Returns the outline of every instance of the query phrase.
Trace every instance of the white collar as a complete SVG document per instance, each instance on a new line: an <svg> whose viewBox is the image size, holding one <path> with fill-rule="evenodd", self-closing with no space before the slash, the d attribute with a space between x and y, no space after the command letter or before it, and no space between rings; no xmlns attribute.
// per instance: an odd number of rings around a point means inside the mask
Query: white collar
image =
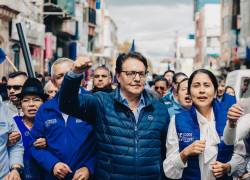
<svg viewBox="0 0 250 180"><path fill-rule="evenodd" d="M196 110L198 123L199 123L200 131L200 139L206 141L206 145L204 153L204 162L205 164L209 162L212 158L216 156L218 152L217 147L217 146L220 142L220 139L216 130L215 118L213 109L212 108L210 118L211 116L211 120L209 120Z"/></svg>
<svg viewBox="0 0 250 180"><path fill-rule="evenodd" d="M213 108L212 108L210 116L211 118L211 120L210 120L205 117L197 110L196 109L197 119L200 125L201 122L201 126L202 125L214 122L215 120L215 118Z"/></svg>

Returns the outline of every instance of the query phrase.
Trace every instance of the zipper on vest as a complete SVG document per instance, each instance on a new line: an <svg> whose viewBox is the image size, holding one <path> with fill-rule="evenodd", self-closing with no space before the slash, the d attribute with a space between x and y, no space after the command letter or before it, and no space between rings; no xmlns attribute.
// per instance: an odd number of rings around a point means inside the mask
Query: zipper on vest
<svg viewBox="0 0 250 180"><path fill-rule="evenodd" d="M138 179L137 163L138 155L138 145L139 141L138 134L138 121L137 123L134 115L132 112L132 116L134 125L134 135L135 149L135 161L136 179Z"/></svg>

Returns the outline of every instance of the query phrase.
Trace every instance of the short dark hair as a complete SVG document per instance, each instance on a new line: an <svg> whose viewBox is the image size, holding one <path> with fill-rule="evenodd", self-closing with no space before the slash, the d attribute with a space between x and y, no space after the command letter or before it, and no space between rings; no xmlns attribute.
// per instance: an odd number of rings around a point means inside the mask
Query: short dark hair
<svg viewBox="0 0 250 180"><path fill-rule="evenodd" d="M109 68L104 65L102 65L97 67L93 70L95 71L99 69L103 69L107 71L112 78L112 73L109 69Z"/></svg>
<svg viewBox="0 0 250 180"><path fill-rule="evenodd" d="M168 73L170 72L171 73L174 75L175 75L175 71L171 70L168 70L164 72L163 76L164 76Z"/></svg>
<svg viewBox="0 0 250 180"><path fill-rule="evenodd" d="M36 79L37 78L43 78L43 75L37 72L35 72Z"/></svg>
<svg viewBox="0 0 250 180"><path fill-rule="evenodd" d="M176 82L178 77L181 76L185 76L187 78L188 77L185 73L181 72L177 72L179 73L175 73L173 77L173 83L178 83Z"/></svg>
<svg viewBox="0 0 250 180"><path fill-rule="evenodd" d="M194 71L191 75L188 81L188 93L190 93L191 85L194 78L197 74L202 73L208 75L208 76L212 82L212 83L214 87L216 93L218 88L218 83L215 75L210 71L206 69L199 69L195 71Z"/></svg>
<svg viewBox="0 0 250 180"><path fill-rule="evenodd" d="M8 82L7 81L7 80L6 76L3 76L1 80L4 81Z"/></svg>
<svg viewBox="0 0 250 180"><path fill-rule="evenodd" d="M178 93L180 89L180 86L183 82L188 81L188 78L186 78L182 79L177 85L177 89L176 92Z"/></svg>
<svg viewBox="0 0 250 180"><path fill-rule="evenodd" d="M115 70L117 74L120 74L122 70L122 66L125 61L130 58L133 58L138 60L144 64L144 65L147 72L148 67L147 60L141 53L137 52L127 52L129 53L125 53L119 54L118 58L117 56L116 64L116 68Z"/></svg>
<svg viewBox="0 0 250 180"><path fill-rule="evenodd" d="M225 81L227 80L223 77L218 77L218 83L222 83L220 82Z"/></svg>
<svg viewBox="0 0 250 180"><path fill-rule="evenodd" d="M167 87L169 87L169 83L168 80L163 77L158 77L154 82L154 84L159 81L164 81L165 82Z"/></svg>
<svg viewBox="0 0 250 180"><path fill-rule="evenodd" d="M26 73L22 71L16 71L18 72L13 72L8 75L8 78L14 78L18 76L23 76L27 77L27 73Z"/></svg>

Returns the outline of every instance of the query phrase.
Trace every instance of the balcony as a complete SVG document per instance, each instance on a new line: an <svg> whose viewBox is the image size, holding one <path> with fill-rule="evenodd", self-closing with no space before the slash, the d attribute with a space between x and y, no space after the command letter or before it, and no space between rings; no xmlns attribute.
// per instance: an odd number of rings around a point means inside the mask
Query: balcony
<svg viewBox="0 0 250 180"><path fill-rule="evenodd" d="M0 5L0 18L2 18L8 20L15 18L16 18L17 14L18 15L21 11L22 13L23 3L17 2L15 2L12 0L1 0Z"/></svg>
<svg viewBox="0 0 250 180"><path fill-rule="evenodd" d="M70 18L75 15L75 0L45 0L44 7L44 15L53 15L62 16L64 18Z"/></svg>

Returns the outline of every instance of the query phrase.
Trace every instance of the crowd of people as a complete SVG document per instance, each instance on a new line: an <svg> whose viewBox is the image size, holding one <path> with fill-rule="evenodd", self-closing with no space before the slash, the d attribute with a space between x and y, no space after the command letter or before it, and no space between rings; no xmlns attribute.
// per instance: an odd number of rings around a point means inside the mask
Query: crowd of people
<svg viewBox="0 0 250 180"><path fill-rule="evenodd" d="M225 78L217 77L207 69L199 69L195 71L188 77L185 73L168 70L162 75L155 75L153 81L147 82L148 65L147 60L142 54L136 52L127 52L119 55L116 61L115 75L105 66L94 67L92 78L92 89L86 88L86 82L83 83L85 71L94 66L88 57L79 57L74 61L67 58L58 58L51 67L51 76L45 78L38 74L36 78L29 78L25 72L18 71L10 73L7 78L2 78L1 90L0 117L0 179L9 180L43 180L62 179L85 180L89 179L142 180L178 179L187 180L215 180L250 179L250 125L249 121L250 114L244 114L244 108L236 101L234 88L225 86Z"/></svg>

